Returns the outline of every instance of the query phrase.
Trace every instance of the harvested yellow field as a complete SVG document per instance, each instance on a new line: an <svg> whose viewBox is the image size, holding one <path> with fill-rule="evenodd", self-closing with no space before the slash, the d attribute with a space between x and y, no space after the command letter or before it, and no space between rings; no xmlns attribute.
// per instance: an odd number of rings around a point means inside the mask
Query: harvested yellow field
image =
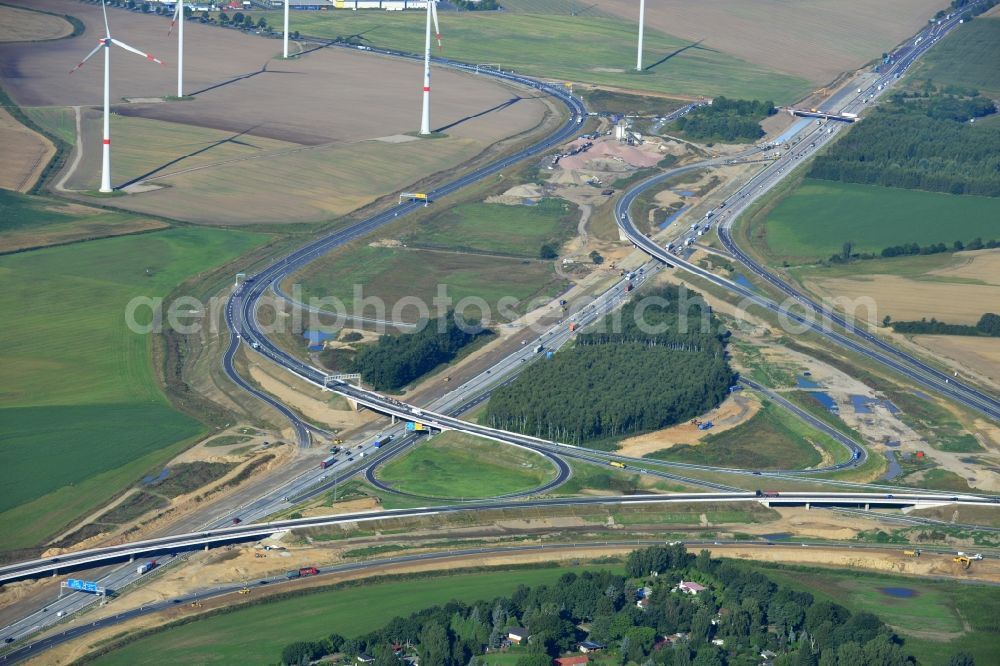
<svg viewBox="0 0 1000 666"><path fill-rule="evenodd" d="M487 146L473 138L454 138L394 143L381 141L335 142L309 146L257 136L237 136L229 132L141 118L115 117L111 134L116 137L113 159L114 186L139 179L128 198L116 199L117 206L136 211L205 224L241 225L259 222L280 223L325 220L350 212L387 193L475 157ZM70 189L95 190L100 182L100 153L92 151L85 154L67 185ZM100 142L100 115L89 112L84 124L84 143Z"/></svg>
<svg viewBox="0 0 1000 666"><path fill-rule="evenodd" d="M988 249L970 252L958 253L952 255L955 262L947 267L930 271L929 275L940 276L947 279L973 280L995 285L1000 285L1000 249Z"/></svg>
<svg viewBox="0 0 1000 666"><path fill-rule="evenodd" d="M22 192L30 190L55 151L54 146L45 138L21 124L4 109L0 109L0 143L4 148L4 157L0 164L0 188Z"/></svg>
<svg viewBox="0 0 1000 666"><path fill-rule="evenodd" d="M961 372L968 373L989 381L1000 387L1000 338L920 335L912 337L914 342L937 356L955 363Z"/></svg>
<svg viewBox="0 0 1000 666"><path fill-rule="evenodd" d="M915 32L937 11L947 5L939 0L884 0L878 3L867 0L767 0L700 0L659 0L646 6L646 26L717 49L777 71L802 77L819 84L830 82L842 72L853 70L875 58ZM632 21L637 21L638 9L636 0L599 0L597 7Z"/></svg>
<svg viewBox="0 0 1000 666"><path fill-rule="evenodd" d="M1000 303L1000 285L957 283L906 278L893 275L864 275L852 278L832 278L821 281L805 281L805 287L822 297L833 300L841 307L845 301L860 305L853 313L860 319L866 318L872 323L880 323L887 314L895 320L919 320L926 317L957 324L975 324L985 311L989 311L992 304ZM866 302L874 307L865 307Z"/></svg>
<svg viewBox="0 0 1000 666"><path fill-rule="evenodd" d="M0 42L19 42L52 40L72 34L73 27L69 22L60 17L35 11L0 5Z"/></svg>

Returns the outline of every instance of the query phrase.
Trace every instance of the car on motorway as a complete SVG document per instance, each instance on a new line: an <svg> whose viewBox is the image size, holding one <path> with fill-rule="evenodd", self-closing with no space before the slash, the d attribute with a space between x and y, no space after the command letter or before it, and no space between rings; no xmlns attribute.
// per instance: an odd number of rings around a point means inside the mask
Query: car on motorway
<svg viewBox="0 0 1000 666"><path fill-rule="evenodd" d="M234 525L238 525L239 524L242 522L242 519L238 517L234 517L232 520L232 524Z"/></svg>
<svg viewBox="0 0 1000 666"><path fill-rule="evenodd" d="M8 644L14 642L15 639L12 637L8 637L4 639L5 644Z"/></svg>

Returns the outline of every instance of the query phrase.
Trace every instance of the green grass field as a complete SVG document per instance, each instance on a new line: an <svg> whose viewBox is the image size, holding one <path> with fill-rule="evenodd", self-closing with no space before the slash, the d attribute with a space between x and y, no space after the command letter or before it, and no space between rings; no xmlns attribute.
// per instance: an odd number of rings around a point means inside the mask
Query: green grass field
<svg viewBox="0 0 1000 666"><path fill-rule="evenodd" d="M920 61L921 65L913 77L929 78L938 83L946 82L953 85L974 88L994 97L1000 95L1000 50L1000 17L979 17L967 24L961 26L927 53Z"/></svg>
<svg viewBox="0 0 1000 666"><path fill-rule="evenodd" d="M775 100L776 104L790 102L813 89L806 80L773 72L718 51L698 46L677 52L692 43L647 28L644 41L646 72L635 73L635 25L617 18L588 15L575 16L517 12L441 12L441 26L445 57L471 63L499 65L503 68L553 79L598 84L650 92ZM389 47L422 54L424 39L424 15L419 12L295 12L289 28L311 36L333 38L362 34L371 46ZM256 17L263 14L271 25L282 25L280 12L252 13ZM539 12L553 9L545 6Z"/></svg>
<svg viewBox="0 0 1000 666"><path fill-rule="evenodd" d="M878 615L904 638L904 650L917 658L919 664L944 664L952 653L965 650L973 654L977 664L993 664L1000 651L1000 596L992 586L957 584L953 581L936 581L923 578L884 575L859 571L800 570L793 568L779 570L768 567L761 570L774 581L812 592L818 598L831 600L844 605L854 612L866 611ZM911 588L917 594L908 598L891 597L878 590L887 587ZM967 622L972 631L965 631L962 625Z"/></svg>
<svg viewBox="0 0 1000 666"><path fill-rule="evenodd" d="M633 471L624 471L604 464L600 465L571 460L572 476L568 481L553 491L554 495L565 496L582 494L589 491L607 491L618 494L632 494L654 490L666 492L689 492L697 490L699 486L690 486L673 481L664 479L649 483L650 477L644 478Z"/></svg>
<svg viewBox="0 0 1000 666"><path fill-rule="evenodd" d="M542 244L551 243L556 250L575 231L579 213L575 206L559 199L545 198L533 206L486 203L463 203L447 209L424 222L411 234L400 239L406 244L411 246L487 252L537 258Z"/></svg>
<svg viewBox="0 0 1000 666"><path fill-rule="evenodd" d="M467 297L484 299L491 308L495 320L498 312L497 303L501 298L512 297L518 300L517 312L523 312L528 301L537 298L550 299L561 289L562 283L555 275L551 262L467 254L445 251L420 250L392 247L356 246L338 251L311 265L292 279L301 283L305 297L335 297L343 303L349 313L354 313L356 307L367 316L374 316L375 308L360 309L361 301L356 302L354 296L355 285L363 286L363 298L376 297L385 302L386 315L392 315L392 309L403 296L417 297L430 308L441 284L454 305ZM417 320L417 309L407 306L399 312L400 317L409 321ZM479 316L475 307L468 311L469 316Z"/></svg>
<svg viewBox="0 0 1000 666"><path fill-rule="evenodd" d="M818 465L822 458L813 443L832 454L838 461L847 458L847 452L826 435L814 430L772 403L765 402L763 408L747 422L726 431L708 435L699 445L679 445L645 456L654 459L739 468L772 469L802 469Z"/></svg>
<svg viewBox="0 0 1000 666"><path fill-rule="evenodd" d="M136 296L161 297L186 278L243 252L263 240L261 235L205 229L174 229L152 234L115 238L0 257L0 278L6 287L0 297L0 311L7 313L7 322L0 332L0 359L6 379L0 391L0 417L5 425L0 445L0 512L1 548L28 546L104 501L176 448L177 443L201 433L201 424L173 410L157 387L150 356L150 336L130 332L125 323L126 306Z"/></svg>
<svg viewBox="0 0 1000 666"><path fill-rule="evenodd" d="M496 496L538 487L555 476L555 468L543 457L525 450L457 432L445 432L417 445L414 449L380 469L377 477L402 491L431 497L474 498Z"/></svg>
<svg viewBox="0 0 1000 666"><path fill-rule="evenodd" d="M0 218L0 254L100 237L147 231L167 227L165 222L142 218L134 215L69 204L49 197L26 195L0 189L0 210L3 214Z"/></svg>
<svg viewBox="0 0 1000 666"><path fill-rule="evenodd" d="M58 136L69 145L76 145L76 133L75 114L71 108L63 107L37 107L35 108L24 108L23 111L33 120L40 125Z"/></svg>
<svg viewBox="0 0 1000 666"><path fill-rule="evenodd" d="M762 249L773 258L793 262L812 262L840 252L845 242L854 242L854 252L879 252L885 247L914 242L922 246L940 242L950 245L958 239L965 243L977 237L987 240L1000 235L996 222L1000 217L1000 200L994 198L954 195L807 179L801 186L775 206L766 219Z"/></svg>
<svg viewBox="0 0 1000 666"><path fill-rule="evenodd" d="M469 602L511 594L518 585L552 584L571 567L552 568L480 573L368 584L327 591L259 605L232 613L204 619L146 637L98 659L95 663L106 666L148 664L246 664L248 659L261 663L277 663L283 646L299 640L319 640L334 632L352 638L385 625L393 617L406 616L415 611L454 599ZM592 565L585 568L593 570L601 567Z"/></svg>

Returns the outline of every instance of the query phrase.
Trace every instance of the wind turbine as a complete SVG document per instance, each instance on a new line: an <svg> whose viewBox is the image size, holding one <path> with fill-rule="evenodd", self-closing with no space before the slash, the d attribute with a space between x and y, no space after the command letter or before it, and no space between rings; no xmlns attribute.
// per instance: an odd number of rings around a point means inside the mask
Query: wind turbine
<svg viewBox="0 0 1000 666"><path fill-rule="evenodd" d="M435 0L427 0L427 9L423 88L423 102L420 135L431 135L430 124L430 80L431 34L431 24L433 19L438 44L441 48L441 39Z"/></svg>
<svg viewBox="0 0 1000 666"><path fill-rule="evenodd" d="M289 57L288 51L289 39L289 8L290 0L283 0L283 16L284 20L283 39L283 58L286 59Z"/></svg>
<svg viewBox="0 0 1000 666"><path fill-rule="evenodd" d="M642 72L643 68L642 66L643 46L644 20L644 10L645 0L640 0L639 28L638 37L638 50L636 71Z"/></svg>
<svg viewBox="0 0 1000 666"><path fill-rule="evenodd" d="M102 0L102 8L107 37L101 39L96 47L79 63L71 70L70 74L81 68L85 62L103 48L105 52L104 67L103 127L102 175L101 180L100 193L112 193L110 166L110 59L110 48L112 44L143 57L162 66L163 62L118 40L112 38L107 18L105 1Z"/></svg>
<svg viewBox="0 0 1000 666"><path fill-rule="evenodd" d="M177 0L174 14L168 34L168 37L175 24L179 22L178 33L178 49L177 72L177 97L183 97L183 72L184 40L184 25L185 19L183 5L183 0Z"/></svg>

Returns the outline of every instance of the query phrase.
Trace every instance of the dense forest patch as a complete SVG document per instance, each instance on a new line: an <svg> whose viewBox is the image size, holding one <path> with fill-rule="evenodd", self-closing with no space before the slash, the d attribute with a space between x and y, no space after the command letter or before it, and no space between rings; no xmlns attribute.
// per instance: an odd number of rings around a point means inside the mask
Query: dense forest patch
<svg viewBox="0 0 1000 666"><path fill-rule="evenodd" d="M491 334L476 322L461 321L452 311L445 316L431 321L416 332L381 336L376 344L362 346L354 359L354 371L361 373L363 380L378 390L398 390L442 364L452 361L461 349L481 336Z"/></svg>
<svg viewBox="0 0 1000 666"><path fill-rule="evenodd" d="M672 285L648 293L579 334L576 346L527 369L516 381L493 392L483 421L491 426L576 444L629 435L665 427L696 416L720 404L735 377L724 356L724 343L729 335L697 294Z"/></svg>
<svg viewBox="0 0 1000 666"><path fill-rule="evenodd" d="M771 101L729 99L722 96L713 99L711 104L695 108L691 112L675 121L672 125L691 139L733 142L753 141L766 135L759 122L765 118L776 113L776 109Z"/></svg>
<svg viewBox="0 0 1000 666"><path fill-rule="evenodd" d="M938 88L928 80L921 90L896 93L882 106L875 110L814 162L809 176L818 179L959 194L1000 197L1000 130L995 123L976 123L979 119L997 112L994 102L981 96L978 91L952 86Z"/></svg>

